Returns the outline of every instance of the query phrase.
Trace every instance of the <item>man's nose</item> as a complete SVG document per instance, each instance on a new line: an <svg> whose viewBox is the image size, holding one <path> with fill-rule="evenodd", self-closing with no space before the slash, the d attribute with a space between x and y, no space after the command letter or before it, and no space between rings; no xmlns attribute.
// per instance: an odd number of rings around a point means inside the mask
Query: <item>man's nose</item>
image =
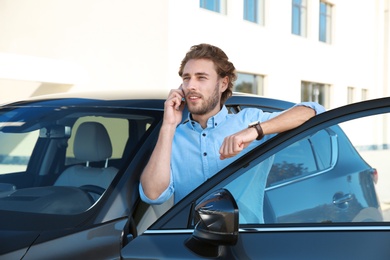
<svg viewBox="0 0 390 260"><path fill-rule="evenodd" d="M192 90L196 89L196 81L194 80L189 80L185 86L186 88Z"/></svg>

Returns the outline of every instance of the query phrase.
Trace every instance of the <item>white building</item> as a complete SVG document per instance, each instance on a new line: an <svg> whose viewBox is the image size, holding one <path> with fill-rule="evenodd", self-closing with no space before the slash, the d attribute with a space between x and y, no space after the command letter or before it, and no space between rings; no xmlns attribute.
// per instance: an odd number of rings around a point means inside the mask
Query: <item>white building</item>
<svg viewBox="0 0 390 260"><path fill-rule="evenodd" d="M0 0L0 102L48 93L85 90L138 88L142 90L169 89L179 87L180 79L177 73L181 60L191 46L200 43L210 43L221 47L233 62L240 75L236 85L239 89L246 83L247 90L270 97L280 98L296 102L309 99L317 101L330 108L369 98L387 96L389 91L388 73L389 41L388 0L176 0L26 0Z"/></svg>

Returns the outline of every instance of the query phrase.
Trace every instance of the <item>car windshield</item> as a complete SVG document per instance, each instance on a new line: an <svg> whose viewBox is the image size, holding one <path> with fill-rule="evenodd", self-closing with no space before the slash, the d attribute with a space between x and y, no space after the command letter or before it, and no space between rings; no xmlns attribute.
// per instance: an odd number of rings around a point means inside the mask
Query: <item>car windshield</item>
<svg viewBox="0 0 390 260"><path fill-rule="evenodd" d="M42 105L3 107L0 112L0 210L6 211L69 215L82 213L93 206L110 186L112 182L121 172L126 163L130 161L133 153L142 141L154 127L161 115L152 110L109 106L85 105L59 106L58 105Z"/></svg>

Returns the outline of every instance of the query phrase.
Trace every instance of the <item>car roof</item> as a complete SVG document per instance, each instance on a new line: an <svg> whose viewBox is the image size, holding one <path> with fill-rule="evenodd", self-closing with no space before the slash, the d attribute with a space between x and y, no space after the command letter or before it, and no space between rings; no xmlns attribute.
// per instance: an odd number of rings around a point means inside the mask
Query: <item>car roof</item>
<svg viewBox="0 0 390 260"><path fill-rule="evenodd" d="M133 105L143 107L158 108L163 109L163 103L167 98L169 93L166 91L145 91L123 90L115 90L113 91L97 91L77 92L61 93L51 94L33 97L12 102L6 104L2 104L2 106L27 106L31 105L54 106L63 104L64 105L68 105L91 106L95 105L104 106L123 106L128 107ZM281 110L291 107L295 103L287 101L265 97L253 94L233 92L233 95L225 103L230 106L239 105L253 106Z"/></svg>
<svg viewBox="0 0 390 260"><path fill-rule="evenodd" d="M113 90L109 91L106 90L102 91L89 91L75 92L57 93L44 95L33 97L26 100L42 100L53 99L76 98L88 99L105 100L113 100L134 99L166 99L169 93L168 91L162 91L164 90L158 91L156 90L152 91L148 91L142 90L144 91L134 90Z"/></svg>

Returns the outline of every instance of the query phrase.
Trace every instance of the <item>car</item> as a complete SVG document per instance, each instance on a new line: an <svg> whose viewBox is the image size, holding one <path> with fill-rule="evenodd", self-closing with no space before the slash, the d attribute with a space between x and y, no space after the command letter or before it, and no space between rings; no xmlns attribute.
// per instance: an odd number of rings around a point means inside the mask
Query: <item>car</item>
<svg viewBox="0 0 390 260"><path fill-rule="evenodd" d="M175 205L170 201L161 205L148 205L140 200L138 187L140 175L154 147L162 121L166 93L112 92L70 93L42 96L1 105L0 112L0 259L159 259L276 259L390 259L390 251L387 244L390 238L390 226L388 222L386 189L390 183L386 180L388 147L386 142L390 108L390 98L375 99L330 110L311 119L299 127L277 135L250 151L216 174ZM242 93L235 93L226 103L230 113L236 113L248 107L256 107L269 112L281 111L292 107L295 103ZM245 191L256 189L256 178L266 173L267 179L263 202L256 201L256 196ZM271 163L268 172L258 170L266 163ZM256 214L264 215L264 222L256 221Z"/></svg>

